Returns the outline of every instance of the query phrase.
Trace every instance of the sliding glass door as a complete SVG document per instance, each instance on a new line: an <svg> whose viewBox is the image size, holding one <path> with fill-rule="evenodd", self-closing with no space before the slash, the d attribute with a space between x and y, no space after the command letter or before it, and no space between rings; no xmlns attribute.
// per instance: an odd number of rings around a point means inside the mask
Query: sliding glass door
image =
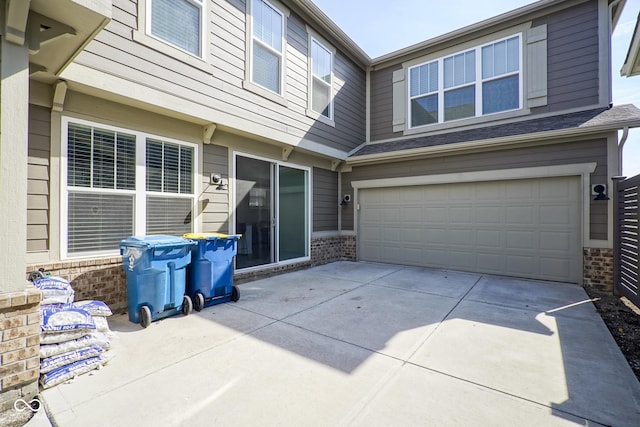
<svg viewBox="0 0 640 427"><path fill-rule="evenodd" d="M309 257L309 171L288 165L237 155L235 167L235 231L243 236L238 243L238 252L236 258L236 267L240 269Z"/></svg>

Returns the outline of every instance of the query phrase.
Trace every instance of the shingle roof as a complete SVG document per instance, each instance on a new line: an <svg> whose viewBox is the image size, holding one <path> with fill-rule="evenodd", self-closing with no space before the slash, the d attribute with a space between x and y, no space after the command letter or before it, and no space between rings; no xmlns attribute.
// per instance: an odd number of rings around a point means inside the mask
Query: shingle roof
<svg viewBox="0 0 640 427"><path fill-rule="evenodd" d="M366 144L350 155L350 158L361 156L402 151L463 142L478 141L555 131L596 127L609 126L613 129L620 129L626 126L636 127L640 125L640 110L631 104L607 108L601 108L578 112L558 115L472 129L461 131L436 134L377 143Z"/></svg>

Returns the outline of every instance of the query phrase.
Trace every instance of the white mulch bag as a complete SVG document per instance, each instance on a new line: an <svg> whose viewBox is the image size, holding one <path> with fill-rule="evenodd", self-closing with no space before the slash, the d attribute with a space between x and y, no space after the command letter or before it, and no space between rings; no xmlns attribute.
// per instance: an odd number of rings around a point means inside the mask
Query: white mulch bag
<svg viewBox="0 0 640 427"><path fill-rule="evenodd" d="M41 346L46 345L52 344L53 345L69 341L76 340L87 335L92 332L89 330L71 330L67 331L46 333L42 333L40 336L40 342Z"/></svg>
<svg viewBox="0 0 640 427"><path fill-rule="evenodd" d="M100 356L92 357L69 364L44 374L40 375L40 383L43 389L46 389L59 384L65 382L90 371L101 367L108 362L108 359Z"/></svg>
<svg viewBox="0 0 640 427"><path fill-rule="evenodd" d="M43 334L79 330L91 331L96 329L95 323L90 313L82 309L76 308L60 308L54 307L50 308L45 306L44 308L41 308L41 331Z"/></svg>
<svg viewBox="0 0 640 427"><path fill-rule="evenodd" d="M104 350L107 350L111 348L109 339L105 334L95 332L79 337L76 339L64 341L59 343L40 345L40 358L43 359L70 352L74 351L94 345L98 346ZM47 338L53 334L46 334L44 338Z"/></svg>
<svg viewBox="0 0 640 427"><path fill-rule="evenodd" d="M83 309L89 312L92 316L97 317L104 317L111 316L112 312L106 303L96 300L85 300L83 301L78 301L73 303L73 307Z"/></svg>
<svg viewBox="0 0 640 427"><path fill-rule="evenodd" d="M103 352L102 348L96 345L90 345L90 346L73 351L42 359L40 363L40 370L41 374L47 373L54 370L75 362L93 357L99 356Z"/></svg>
<svg viewBox="0 0 640 427"><path fill-rule="evenodd" d="M60 277L53 276L49 277L38 279L33 282L34 286L40 290L43 294L41 304L43 305L61 303L72 303L74 298L74 291L68 281Z"/></svg>
<svg viewBox="0 0 640 427"><path fill-rule="evenodd" d="M112 333L109 327L107 319L104 317L94 317L94 321L96 328L97 331L105 334L108 336L112 334Z"/></svg>

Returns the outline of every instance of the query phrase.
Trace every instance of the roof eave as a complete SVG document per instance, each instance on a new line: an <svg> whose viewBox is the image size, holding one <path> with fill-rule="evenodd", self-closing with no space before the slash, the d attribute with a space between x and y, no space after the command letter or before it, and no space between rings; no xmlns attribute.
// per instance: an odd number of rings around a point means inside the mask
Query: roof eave
<svg viewBox="0 0 640 427"><path fill-rule="evenodd" d="M624 64L620 72L620 76L632 77L630 76L640 75L640 13L637 19L636 24Z"/></svg>
<svg viewBox="0 0 640 427"><path fill-rule="evenodd" d="M596 126L590 126L509 136L505 137L446 144L380 153L349 157L345 163L352 166L405 160L413 158L443 154L449 154L476 149L495 148L504 146L524 143L567 138L598 134L615 131L628 127L640 127L640 120L635 120Z"/></svg>

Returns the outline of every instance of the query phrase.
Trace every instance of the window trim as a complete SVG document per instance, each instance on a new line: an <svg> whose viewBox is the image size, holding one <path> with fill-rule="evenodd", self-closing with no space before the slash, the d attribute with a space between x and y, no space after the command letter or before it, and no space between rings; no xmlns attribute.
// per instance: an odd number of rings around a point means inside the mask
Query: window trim
<svg viewBox="0 0 640 427"><path fill-rule="evenodd" d="M60 188L60 260L85 258L99 256L114 256L119 254L118 248L108 251L103 250L70 254L68 250L69 224L68 217L69 213L68 208L69 189L79 189L83 192L87 192L118 194L134 194L134 202L133 235L146 235L146 196L153 196L191 198L192 211L197 213L200 185L199 144L137 130L64 115L61 119ZM98 128L110 131L125 133L134 136L136 142L135 183L135 190L98 189L81 187L71 187L67 186L68 170L68 129L70 123ZM192 194L178 194L147 191L146 186L146 139L152 139L188 147L193 149L192 186ZM195 232L198 227L198 215L192 215L192 227Z"/></svg>
<svg viewBox="0 0 640 427"><path fill-rule="evenodd" d="M306 25L308 36L308 52L307 59L308 63L307 104L306 115L309 117L333 127L335 127L335 90L334 86L335 76L335 60L337 51L332 45L328 43L312 29ZM312 60L312 50L313 42L317 43L323 48L331 54L331 83L329 84L330 92L330 114L328 117L312 109L313 97L313 82L314 78Z"/></svg>
<svg viewBox="0 0 640 427"><path fill-rule="evenodd" d="M138 0L138 10L137 29L132 30L132 39L137 42L163 54L170 56L182 62L202 70L210 74L212 73L212 67L207 61L209 56L208 41L209 36L207 15L208 11L208 1L203 0L202 5L202 17L201 56L198 56L150 33L150 19L151 13L150 9L152 0Z"/></svg>
<svg viewBox="0 0 640 427"><path fill-rule="evenodd" d="M524 109L524 44L525 40L523 30L519 30L500 37L483 41L483 43L466 47L455 51L430 57L426 60L414 61L405 65L406 79L405 87L406 99L406 130L410 132L418 132L427 128L434 128L471 120L475 121L490 117L498 117L505 114L509 115L516 114ZM518 37L519 48L518 71L504 74L485 79L482 76L482 48L489 46L514 37ZM518 108L483 114L482 109L482 86L484 82L507 77L515 75L519 75L518 102ZM444 60L466 52L475 51L475 77L474 82L448 88L444 88ZM459 119L445 120L444 101L444 95L449 91L466 87L475 85L475 115ZM438 63L438 90L430 93L411 96L411 70L434 62ZM438 95L438 122L419 125L412 125L412 108L411 103L414 99L434 94Z"/></svg>
<svg viewBox="0 0 640 427"><path fill-rule="evenodd" d="M253 53L254 49L253 20L253 12L252 8L253 0L247 0L246 5L245 60L245 78L243 82L243 88L282 105L288 106L286 98L286 73L287 63L286 59L287 45L287 20L290 15L290 10L276 0L260 0L271 7L282 16L282 50L280 58L281 63L279 80L280 86L280 92L278 93L258 84L253 81ZM270 46L266 46L269 50L273 50ZM265 46L261 41L257 41L263 46Z"/></svg>

